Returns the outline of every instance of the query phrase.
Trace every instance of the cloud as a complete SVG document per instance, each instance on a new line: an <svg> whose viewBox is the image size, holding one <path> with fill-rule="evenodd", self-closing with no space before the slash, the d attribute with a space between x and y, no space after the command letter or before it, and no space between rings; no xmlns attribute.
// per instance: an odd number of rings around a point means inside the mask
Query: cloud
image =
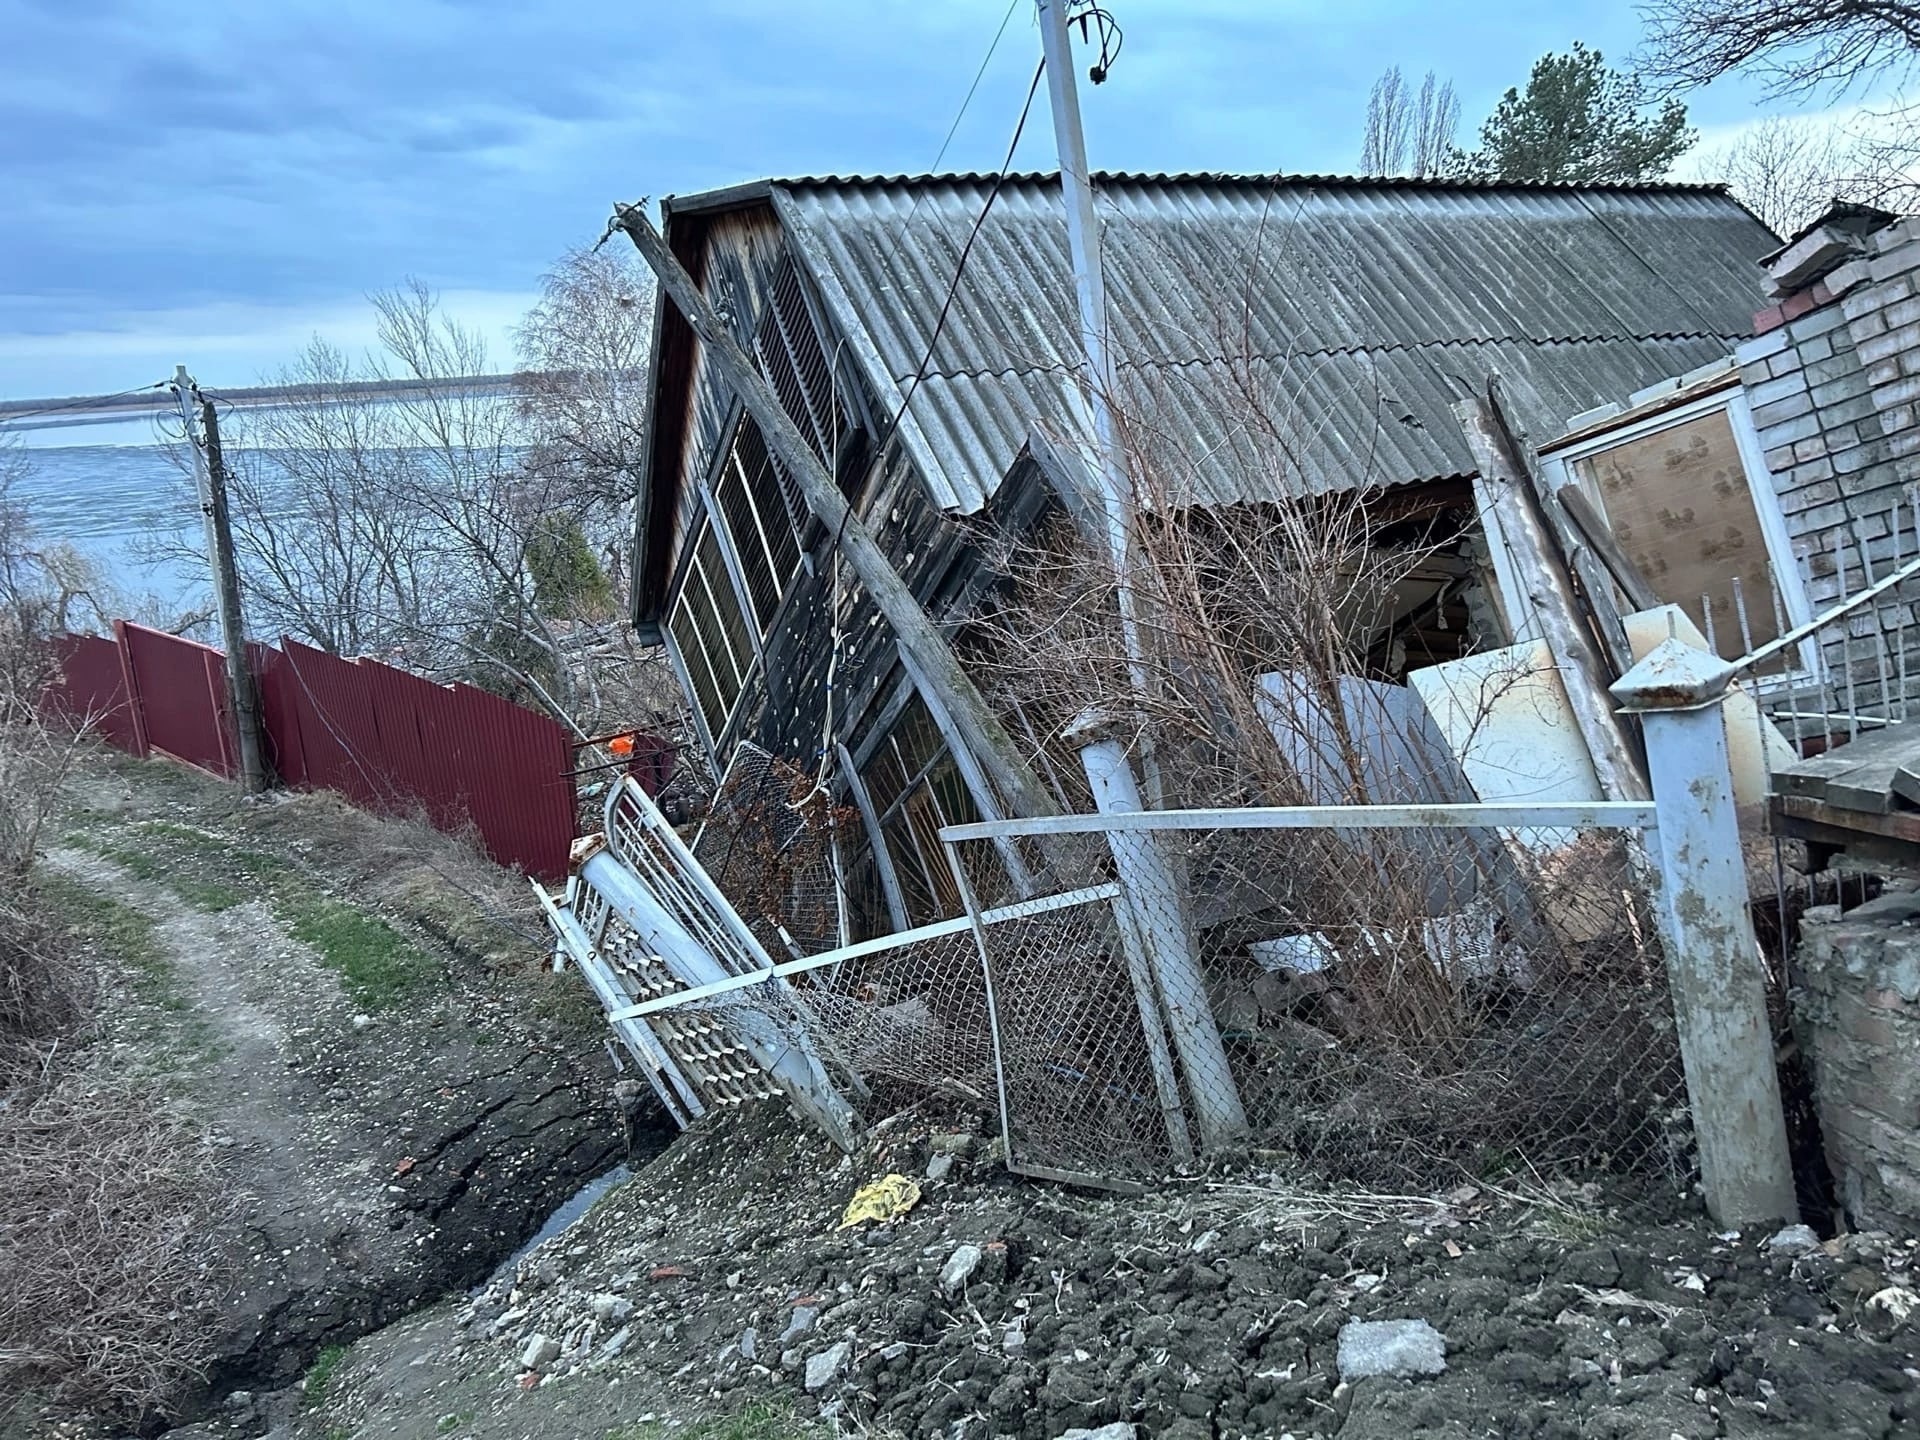
<svg viewBox="0 0 1920 1440"><path fill-rule="evenodd" d="M127 354L116 338L178 323L182 345L225 334L245 316L262 327L240 352L253 357L306 324L283 318L351 312L364 293L415 275L437 288L489 295L524 294L558 253L596 237L612 200L695 191L774 174L921 170L930 165L1008 7L1008 0L812 0L582 1L544 7L503 0L213 0L164 15L131 0L0 0L0 354L20 355L57 336L62 357L94 345L105 372ZM1499 0L1472 26L1416 0L1128 0L1124 50L1109 84L1081 87L1095 163L1107 168L1342 170L1355 161L1367 87L1389 62L1457 80L1470 127L1540 52L1582 36L1624 54L1635 23L1620 7L1581 0L1550 9ZM945 159L955 169L998 165L1040 49L1030 0L1014 0L1004 35ZM1044 95L1027 122L1019 163L1047 167L1054 149ZM30 369L0 376L0 393L24 383L37 391Z"/></svg>

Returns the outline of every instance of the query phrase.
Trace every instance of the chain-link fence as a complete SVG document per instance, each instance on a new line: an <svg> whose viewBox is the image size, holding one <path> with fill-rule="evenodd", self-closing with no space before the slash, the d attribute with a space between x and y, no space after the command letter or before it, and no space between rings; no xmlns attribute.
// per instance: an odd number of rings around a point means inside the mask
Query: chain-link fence
<svg viewBox="0 0 1920 1440"><path fill-rule="evenodd" d="M609 809L609 846L626 861L618 871L589 860L561 925L588 975L601 974L615 1022L644 1022L634 1037L657 1081L697 1111L767 1093L766 1070L797 1103L828 1118L873 1105L882 1083L944 1093L1001 1114L1012 1167L1029 1173L1104 1181L1146 1179L1211 1153L1248 1150L1305 1175L1384 1186L1452 1184L1464 1173L1629 1174L1671 1190L1695 1173L1688 1105L1641 837L1651 806L1383 806L1094 815L950 826L942 835L966 916L774 963L752 936L786 909L771 892L753 921L716 891L639 798ZM739 957L699 985L674 974L670 927L636 933L595 890L632 876L676 903L677 924L713 955L724 940ZM792 852L794 838L727 821L728 853ZM785 895L830 862L816 857L794 871L751 869Z"/></svg>
<svg viewBox="0 0 1920 1440"><path fill-rule="evenodd" d="M1693 1171L1686 1093L1637 835L1610 828L1172 828L1128 831L1118 894L979 931L991 993L1012 1163L1038 1172L1137 1177L1178 1163L1206 1145L1246 1146L1316 1176L1376 1184L1426 1184L1517 1167L1565 1173L1612 1171L1680 1182ZM951 847L976 896L1007 884L995 842L976 836ZM1197 979L1203 1003L1182 1006L1182 986ZM1160 870L1142 877L1135 867L1143 854Z"/></svg>

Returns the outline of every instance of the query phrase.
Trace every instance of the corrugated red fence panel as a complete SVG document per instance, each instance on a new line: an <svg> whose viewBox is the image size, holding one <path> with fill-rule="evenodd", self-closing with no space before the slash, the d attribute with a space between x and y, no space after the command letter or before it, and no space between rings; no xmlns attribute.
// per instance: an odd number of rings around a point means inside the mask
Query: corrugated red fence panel
<svg viewBox="0 0 1920 1440"><path fill-rule="evenodd" d="M129 623L116 626L129 667L149 746L225 777L232 773L223 695L225 688L222 652L198 643Z"/></svg>
<svg viewBox="0 0 1920 1440"><path fill-rule="evenodd" d="M113 641L99 636L64 635L54 641L57 674L44 700L46 711L74 723L89 725L116 747L138 755L145 751L129 697L120 647Z"/></svg>
<svg viewBox="0 0 1920 1440"><path fill-rule="evenodd" d="M366 668L286 638L280 646L289 674L287 686L298 721L304 787L335 789L363 807L392 811L405 792L392 786L388 777Z"/></svg>
<svg viewBox="0 0 1920 1440"><path fill-rule="evenodd" d="M457 831L471 825L492 858L548 880L564 876L574 832L573 752L567 731L547 717L462 683L446 687L371 660L347 661L287 638L279 648L249 644L249 661L258 686L270 763L290 787L335 789L363 807L390 813L422 813L438 828ZM107 740L138 755L144 743L221 775L233 773L233 755L220 650L123 623L112 641L89 636L61 638L62 678L49 692L48 708L93 717ZM667 765L649 751L655 781L664 781Z"/></svg>

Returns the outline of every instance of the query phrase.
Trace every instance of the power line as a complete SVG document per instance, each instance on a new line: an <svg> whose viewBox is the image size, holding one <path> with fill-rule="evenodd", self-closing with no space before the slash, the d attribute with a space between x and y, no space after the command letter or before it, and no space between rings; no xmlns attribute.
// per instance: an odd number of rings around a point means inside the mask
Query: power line
<svg viewBox="0 0 1920 1440"><path fill-rule="evenodd" d="M1036 66L1020 115L1001 166L983 204L968 233L926 347L884 435L880 437L878 449L882 454L892 441L919 385L924 377L947 321L975 244L1007 178L1044 71L1044 61Z"/></svg>
<svg viewBox="0 0 1920 1440"><path fill-rule="evenodd" d="M82 414L91 411L110 411L115 403L165 389L171 384L171 380L163 380L149 385L139 386L109 395L69 397L34 409L10 409L5 402L0 402L0 429L9 428L13 422L64 414Z"/></svg>
<svg viewBox="0 0 1920 1440"><path fill-rule="evenodd" d="M929 169L937 172L980 86L1015 11L1025 0L1012 0L962 102L960 107Z"/></svg>

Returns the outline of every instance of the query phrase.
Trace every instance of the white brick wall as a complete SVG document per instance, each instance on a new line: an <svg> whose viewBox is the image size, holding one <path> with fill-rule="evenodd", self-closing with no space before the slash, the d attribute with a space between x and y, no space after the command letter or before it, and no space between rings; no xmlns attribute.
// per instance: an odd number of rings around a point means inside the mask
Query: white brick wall
<svg viewBox="0 0 1920 1440"><path fill-rule="evenodd" d="M1896 560L1916 559L1914 493L1920 478L1920 217L1909 217L1869 238L1868 253L1830 273L1815 294L1830 298L1738 348L1742 382L1811 603L1817 612L1841 598L1833 538L1846 536L1849 593L1864 585L1860 555L1878 576ZM1829 647L1829 664L1844 664L1844 639L1836 636ZM1900 617L1889 613L1862 623L1892 627ZM1908 683L1920 699L1920 676Z"/></svg>

